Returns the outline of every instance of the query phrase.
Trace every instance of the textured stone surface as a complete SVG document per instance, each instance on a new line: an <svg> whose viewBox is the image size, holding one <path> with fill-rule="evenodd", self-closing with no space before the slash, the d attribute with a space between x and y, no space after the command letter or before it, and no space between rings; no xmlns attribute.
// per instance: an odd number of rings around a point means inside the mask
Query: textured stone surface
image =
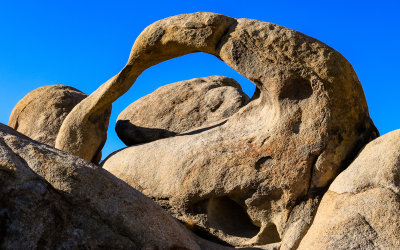
<svg viewBox="0 0 400 250"><path fill-rule="evenodd" d="M20 100L11 113L8 125L27 136L33 139L51 146L55 146L55 141L61 126L68 113L80 102L87 97L87 95L72 87L64 85L49 85L38 88L27 94L24 98ZM108 126L109 119L111 112L111 107L108 107L98 121L98 123L105 127ZM98 163L101 158L101 147L94 157L88 160Z"/></svg>
<svg viewBox="0 0 400 250"><path fill-rule="evenodd" d="M50 85L38 88L27 94L24 98L20 100L11 113L8 125L23 134L35 140L49 145L54 146L57 135L61 125L68 113L82 100L88 96L77 89L64 85Z"/></svg>
<svg viewBox="0 0 400 250"><path fill-rule="evenodd" d="M249 102L249 98L242 90L239 84L232 78L220 76L209 76L211 77L198 78L169 84L159 88L152 93L136 101L126 108L117 118L116 131L120 139L128 146L140 143L148 142L168 137L201 127L206 127L222 119L232 115Z"/></svg>
<svg viewBox="0 0 400 250"><path fill-rule="evenodd" d="M179 34L167 32L161 27L156 27L156 30L147 30L151 33L149 37L142 36L138 38L134 45L127 65L116 75L102 85L88 97L78 105L74 109L66 118L61 127L56 140L56 148L69 152L82 158L87 160L93 158L98 150L104 144L102 142L106 135L107 128L98 123L96 118L102 115L111 104L128 90L133 84L139 75L146 69L163 61L179 56L200 51L207 52L212 54L218 41L229 26L234 23L234 19L220 15L211 13L197 13L197 14L177 16L173 18L178 25L175 27L168 27L176 30ZM190 42L186 44L176 44L176 39ZM180 21L185 22L185 30L181 29ZM206 19L206 23L202 22Z"/></svg>
<svg viewBox="0 0 400 250"><path fill-rule="evenodd" d="M198 238L149 199L125 183L116 178L111 174L95 165L76 157L30 139L0 123L0 249L7 249L222 249L225 248Z"/></svg>
<svg viewBox="0 0 400 250"><path fill-rule="evenodd" d="M283 250L296 249L312 223L320 201L320 195L315 197L299 203L291 212L290 216L286 224L286 228L283 230L284 234L282 237L282 241L279 249Z"/></svg>
<svg viewBox="0 0 400 250"><path fill-rule="evenodd" d="M337 177L331 185L322 200L313 223L300 245L299 249L400 249L400 130L396 130L376 139L368 144L361 152L350 166Z"/></svg>
<svg viewBox="0 0 400 250"><path fill-rule="evenodd" d="M107 106L127 90L142 71L151 66L171 58L199 51L216 55L241 74L257 85L257 97L223 123L203 130L199 133L190 133L124 149L114 154L105 161L104 168L157 201L179 219L196 224L220 238L235 245L264 244L283 241L288 247L298 244L299 239L293 239L294 235L302 236L309 226L309 220L299 221L294 208L304 205L303 201L313 200L316 193L327 186L359 148L378 134L369 116L366 102L361 85L350 63L336 51L315 39L275 24L246 19L236 19L212 13L194 13L171 17L157 22L146 28L138 38L133 46L128 63L123 70L79 104L80 109L70 113L63 125L71 134L78 134L85 138L91 138L85 131L88 126L79 117L85 117ZM301 231L286 233L291 227L290 223L303 224ZM310 207L304 216L312 216L314 210ZM84 145L68 145L78 148Z"/></svg>

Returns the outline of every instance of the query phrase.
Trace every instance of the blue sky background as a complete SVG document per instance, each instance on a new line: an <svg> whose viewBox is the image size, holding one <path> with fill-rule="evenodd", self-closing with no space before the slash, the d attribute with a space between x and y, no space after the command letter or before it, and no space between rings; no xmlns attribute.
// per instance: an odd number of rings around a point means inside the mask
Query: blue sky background
<svg viewBox="0 0 400 250"><path fill-rule="evenodd" d="M215 12L238 18L245 17L275 23L301 32L318 39L332 47L344 55L354 67L363 86L369 106L371 117L382 134L400 128L400 82L399 78L400 42L400 1L241 1L108 1L8 1L0 0L0 122L7 124L11 111L18 101L35 88L46 85L55 84L69 85L89 94L122 69L126 62L135 39L146 26L158 20L173 15L201 11ZM119 113L132 102L153 91L160 86L177 81L212 75L223 75L232 77L239 81L246 92L251 96L255 86L212 55L197 53L168 61L153 67L142 74L130 90L114 103L107 143L103 151L103 156L123 147L114 130L116 119Z"/></svg>

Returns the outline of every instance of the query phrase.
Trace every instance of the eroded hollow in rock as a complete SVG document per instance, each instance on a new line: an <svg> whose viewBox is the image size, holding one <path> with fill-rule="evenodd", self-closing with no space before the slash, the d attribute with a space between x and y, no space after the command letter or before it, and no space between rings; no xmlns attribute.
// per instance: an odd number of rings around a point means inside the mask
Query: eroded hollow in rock
<svg viewBox="0 0 400 250"><path fill-rule="evenodd" d="M254 225L246 210L236 202L227 196L221 196L223 197L212 198L208 199L205 203L207 218L207 227L215 231L223 232L224 236L222 238L228 237L231 238L235 238L239 242L245 242L250 240L259 245L274 243L282 241L275 225L276 224L271 223L266 226L261 227Z"/></svg>
<svg viewBox="0 0 400 250"><path fill-rule="evenodd" d="M207 203L207 215L209 227L214 229L219 230L231 236L250 239L258 234L260 230L260 228L254 225L245 210L239 205L235 202L230 199L226 196L215 198L209 199Z"/></svg>

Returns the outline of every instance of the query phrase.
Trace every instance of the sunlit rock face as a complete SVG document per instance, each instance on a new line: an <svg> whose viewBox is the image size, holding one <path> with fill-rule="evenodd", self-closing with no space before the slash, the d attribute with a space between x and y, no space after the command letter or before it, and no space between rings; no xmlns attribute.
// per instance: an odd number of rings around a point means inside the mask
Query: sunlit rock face
<svg viewBox="0 0 400 250"><path fill-rule="evenodd" d="M400 130L396 130L376 139L368 144L364 148L350 166L335 179L323 197L315 218L311 227L301 242L299 249L400 249L400 243Z"/></svg>
<svg viewBox="0 0 400 250"><path fill-rule="evenodd" d="M33 139L54 147L61 126L67 116L77 104L87 97L88 95L72 87L65 85L58 84L56 85L48 85L36 89L27 94L24 98L20 100L14 108L10 116L8 125L16 130ZM107 128L111 112L111 106L97 117L98 126ZM95 155L89 160L95 163L99 162L101 158L101 148L98 148ZM106 137L102 137L103 144L105 143Z"/></svg>
<svg viewBox="0 0 400 250"><path fill-rule="evenodd" d="M82 100L88 96L77 89L64 85L48 85L36 89L27 94L24 98L19 101L11 113L8 125L23 134L35 140L49 145L54 146L57 135L63 121L70 111Z"/></svg>
<svg viewBox="0 0 400 250"><path fill-rule="evenodd" d="M257 86L256 94L252 101L220 124L199 131L126 148L115 153L103 163L103 167L132 186L154 199L178 219L197 226L226 242L236 246L251 245L280 244L283 249L296 247L310 225L321 195L340 170L346 167L359 149L379 134L369 117L368 109L361 85L350 63L336 51L317 40L290 29L270 23L247 19L236 19L213 13L193 13L163 19L147 27L137 39L133 46L129 60L124 69L79 104L80 108L70 114L63 126L72 133L79 133L84 136L85 121L78 118L101 110L125 92L145 69L168 59L199 51L215 55Z"/></svg>
<svg viewBox="0 0 400 250"><path fill-rule="evenodd" d="M211 77L197 78L170 84L161 87L152 93L139 99L130 105L118 116L115 130L122 141L129 146L140 143L144 143L181 134L204 127L209 127L219 122L232 115L249 102L249 98L242 90L240 85L232 78L220 76L209 76Z"/></svg>

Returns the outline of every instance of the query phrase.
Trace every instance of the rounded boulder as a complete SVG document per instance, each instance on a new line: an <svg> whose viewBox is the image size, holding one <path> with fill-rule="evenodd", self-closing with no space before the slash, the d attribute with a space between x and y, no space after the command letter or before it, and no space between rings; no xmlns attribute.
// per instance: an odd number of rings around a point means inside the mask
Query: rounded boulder
<svg viewBox="0 0 400 250"><path fill-rule="evenodd" d="M240 85L232 78L221 76L209 76L211 77L198 78L172 83L161 87L152 93L141 98L130 105L118 116L116 127L115 129L120 139L128 146L140 143L144 143L164 138L169 137L199 128L207 129L214 123L219 121L232 115L249 102L249 98L242 90Z"/></svg>

